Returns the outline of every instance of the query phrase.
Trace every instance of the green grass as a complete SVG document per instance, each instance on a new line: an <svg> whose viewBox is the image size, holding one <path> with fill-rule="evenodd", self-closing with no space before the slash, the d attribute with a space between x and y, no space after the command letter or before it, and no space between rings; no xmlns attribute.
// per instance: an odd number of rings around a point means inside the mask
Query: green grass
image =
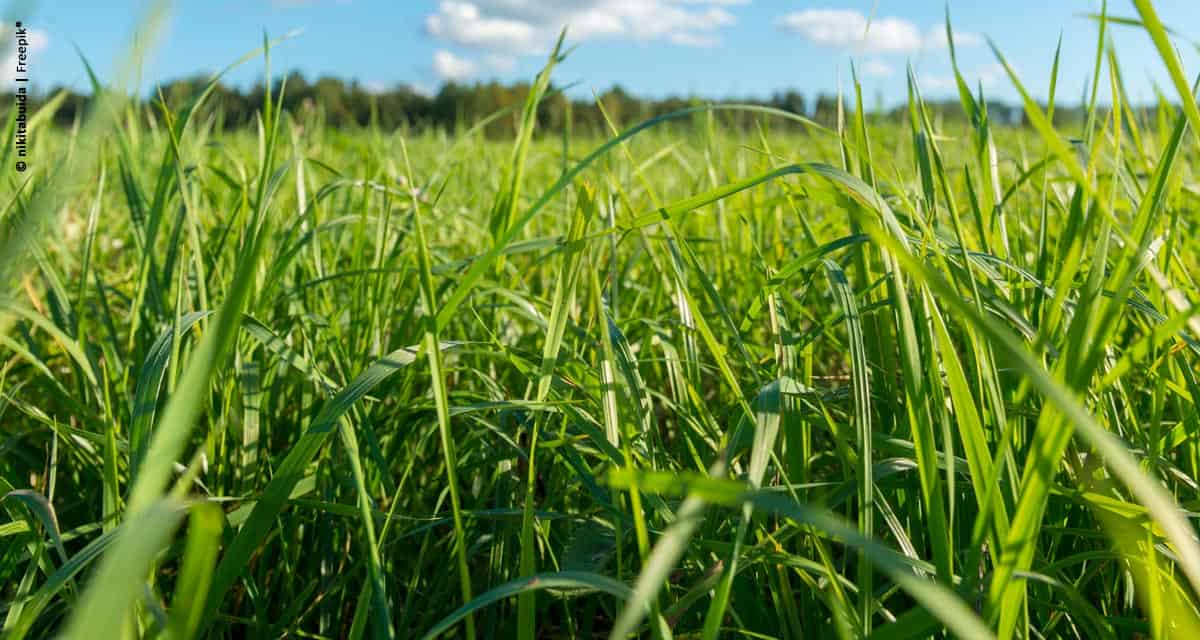
<svg viewBox="0 0 1200 640"><path fill-rule="evenodd" d="M607 140L540 133L535 112L561 54L557 47L522 111L497 114L519 124L513 142L464 133L322 129L319 114L288 114L268 92L256 128L223 132L201 96L182 112L134 107L107 91L85 123L69 131L48 128L53 101L34 120L31 173L4 176L0 319L0 605L4 638L381 637L961 637L1038 638L1193 637L1200 629L1200 549L1192 519L1200 508L1199 315L1200 231L1196 100L1150 2L1135 1L1136 19L1096 17L1099 34L1085 124L1056 130L1052 111L1010 71L1032 127L1014 130L989 123L983 97L960 81L965 127L936 121L910 78L908 119L900 125L864 112L857 84L833 129L761 107L698 107L643 123L615 123ZM1108 29L1141 29L1162 54L1175 90L1152 110L1128 104ZM724 125L731 109L756 115L755 133Z"/></svg>

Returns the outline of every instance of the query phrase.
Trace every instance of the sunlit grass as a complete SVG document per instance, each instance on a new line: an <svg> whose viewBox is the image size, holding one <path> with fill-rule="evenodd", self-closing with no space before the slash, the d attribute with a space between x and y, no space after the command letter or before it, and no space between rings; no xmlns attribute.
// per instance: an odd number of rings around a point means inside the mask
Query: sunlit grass
<svg viewBox="0 0 1200 640"><path fill-rule="evenodd" d="M54 131L41 113L31 180L4 177L0 320L0 493L0 597L4 637L628 637L1192 637L1200 628L1200 550L1191 521L1200 489L1197 283L1196 105L1166 33L1146 1L1119 27L1144 29L1165 59L1179 100L1148 109L1128 104L1102 16L1086 123L1066 131L1010 70L1032 127L1012 130L988 123L985 97L959 82L966 126L948 129L931 116L910 73L908 119L900 124L865 113L857 84L833 129L764 107L699 107L641 123L614 123L608 140L539 133L535 110L561 52L556 49L523 111L497 115L519 123L515 141L488 140L478 132L338 131L314 127L268 92L254 129L219 131L201 93L186 110L140 109L108 97L80 128ZM729 111L753 112L761 124L753 134L722 124Z"/></svg>

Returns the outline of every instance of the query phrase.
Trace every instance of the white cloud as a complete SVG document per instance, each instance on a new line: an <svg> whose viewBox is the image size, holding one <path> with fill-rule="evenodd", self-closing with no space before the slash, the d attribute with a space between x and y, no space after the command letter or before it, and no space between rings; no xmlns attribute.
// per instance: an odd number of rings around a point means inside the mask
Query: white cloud
<svg viewBox="0 0 1200 640"><path fill-rule="evenodd" d="M506 73L511 72L516 68L517 61L514 56L501 54L489 54L483 57L484 64L489 68L493 70Z"/></svg>
<svg viewBox="0 0 1200 640"><path fill-rule="evenodd" d="M1007 78L1007 74L1002 65L997 62L962 71L963 78L973 92L979 85L986 89L992 89L1000 86L1001 82ZM918 82L922 91L929 92L941 92L955 90L957 85L951 70L944 73L922 73L918 75Z"/></svg>
<svg viewBox="0 0 1200 640"><path fill-rule="evenodd" d="M875 53L911 53L930 48L945 48L947 39L943 27L935 26L929 28L924 32L912 21L892 16L870 19L861 12L850 9L827 9L808 9L783 15L776 20L777 25L783 29L797 34L813 44L833 48L855 49ZM960 46L976 44L982 41L976 33L955 33L955 45Z"/></svg>
<svg viewBox="0 0 1200 640"><path fill-rule="evenodd" d="M0 21L0 30L5 33L6 47L0 54L0 89L6 89L14 88L18 58L17 42L14 36L14 26ZM29 72L28 76L34 81L37 77L37 63L36 54L44 50L49 44L49 38L45 31L26 27L27 33L26 38L28 42L26 54Z"/></svg>
<svg viewBox="0 0 1200 640"><path fill-rule="evenodd" d="M439 49L433 53L433 67L436 74L443 80L460 82L466 80L475 75L478 65L472 60L460 57L447 50Z"/></svg>
<svg viewBox="0 0 1200 640"><path fill-rule="evenodd" d="M994 62L976 71L985 88L995 86L1001 80L1007 78L1007 73L1003 65Z"/></svg>
<svg viewBox="0 0 1200 640"><path fill-rule="evenodd" d="M517 59L514 55L499 53L484 54L480 60L458 55L442 48L434 52L433 61L433 69L440 79L447 81L463 81L476 76L484 69L502 73L512 72L516 67Z"/></svg>
<svg viewBox="0 0 1200 640"><path fill-rule="evenodd" d="M893 75L894 70L892 66L880 60L869 60L862 66L862 70L865 75L875 77L887 77Z"/></svg>
<svg viewBox="0 0 1200 640"><path fill-rule="evenodd" d="M955 87L956 83L952 73L920 73L917 78L918 85L922 92L938 92L949 91Z"/></svg>
<svg viewBox="0 0 1200 640"><path fill-rule="evenodd" d="M944 26L932 26L927 32L925 38L925 46L929 48L943 49L947 48L947 39ZM981 44L984 39L977 33L954 31L954 42L956 47L973 46Z"/></svg>
<svg viewBox="0 0 1200 640"><path fill-rule="evenodd" d="M603 39L619 39L645 41L660 40L687 46L711 46L717 43L719 30L734 23L736 18L722 6L745 4L750 0L441 0L435 12L426 17L425 26L428 33L438 39L461 46L478 49L488 53L516 56L544 54L550 47L565 25L573 42Z"/></svg>
<svg viewBox="0 0 1200 640"><path fill-rule="evenodd" d="M859 11L847 9L808 9L782 16L776 23L786 30L792 31L814 44L830 47L846 48L861 46L869 50L880 52L909 51L921 48L922 39L919 29L910 22L896 18L885 18L869 23L867 17Z"/></svg>
<svg viewBox="0 0 1200 640"><path fill-rule="evenodd" d="M438 12L427 17L426 26L429 33L440 39L447 40L461 45L509 51L519 51L526 50L535 45L536 29L530 24L522 21L501 16L486 15L473 3L454 0L445 0L440 3Z"/></svg>

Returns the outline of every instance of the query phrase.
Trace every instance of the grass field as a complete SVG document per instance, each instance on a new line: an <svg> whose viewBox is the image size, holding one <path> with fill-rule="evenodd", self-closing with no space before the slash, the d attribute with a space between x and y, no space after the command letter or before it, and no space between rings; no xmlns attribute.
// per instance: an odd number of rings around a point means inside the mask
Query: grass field
<svg viewBox="0 0 1200 640"><path fill-rule="evenodd" d="M524 110L496 115L522 122L517 140L489 141L476 132L330 131L264 101L258 128L225 133L205 110L141 110L108 93L74 130L47 128L53 103L32 117L31 172L3 176L0 323L0 601L4 638L630 637L1052 638L1195 637L1200 630L1200 548L1192 520L1200 504L1200 373L1198 145L1200 110L1150 2L1136 0L1140 27L1156 44L1176 86L1154 111L1125 100L1114 51L1098 46L1087 122L1055 130L1050 104L1026 103L1028 129L993 128L965 82L960 93L969 125L948 127L932 118L913 83L907 124L874 121L851 86L842 120L831 128L760 108L755 132L723 126L725 111L701 107L653 122L615 123L609 138L536 132L532 110L549 85L553 57ZM10 134L0 164L12 165Z"/></svg>

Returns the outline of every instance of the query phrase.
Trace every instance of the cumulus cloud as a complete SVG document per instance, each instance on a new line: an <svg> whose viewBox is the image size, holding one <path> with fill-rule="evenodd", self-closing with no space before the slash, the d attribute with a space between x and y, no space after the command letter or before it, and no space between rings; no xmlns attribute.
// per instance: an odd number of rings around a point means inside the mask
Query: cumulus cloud
<svg viewBox="0 0 1200 640"><path fill-rule="evenodd" d="M930 48L946 49L948 41L945 30L943 26L935 26L930 28L927 32L925 40L925 45ZM970 32L962 32L954 31L954 43L956 47L980 45L983 41L983 37L978 34Z"/></svg>
<svg viewBox="0 0 1200 640"><path fill-rule="evenodd" d="M15 84L16 70L18 59L17 43L13 36L14 30L13 25L0 22L0 32L5 33L5 47L0 53L0 88L7 89L14 88ZM36 78L35 72L31 71L37 67L36 55L47 47L49 43L49 39L45 31L27 27L27 36L28 42L26 54L31 59L27 61L31 70L30 76Z"/></svg>
<svg viewBox="0 0 1200 640"><path fill-rule="evenodd" d="M490 69L502 72L511 72L516 68L517 60L514 56L501 54L489 54L484 56L483 63Z"/></svg>
<svg viewBox="0 0 1200 640"><path fill-rule="evenodd" d="M473 78L485 70L504 73L512 72L516 67L517 61L516 57L506 54L487 54L477 59L458 55L454 53L440 48L433 54L433 67L436 75L442 80L460 82Z"/></svg>
<svg viewBox="0 0 1200 640"><path fill-rule="evenodd" d="M571 39L576 42L607 38L646 40L660 39L687 45L714 42L718 29L735 23L735 17L722 7L743 4L745 0L441 0L435 12L426 17L425 28L430 35L453 44L494 52L522 55L542 53L552 44L563 27L568 27Z"/></svg>
<svg viewBox="0 0 1200 640"><path fill-rule="evenodd" d="M875 77L887 77L892 75L894 71L892 66L880 60L869 60L862 66L862 70L865 75Z"/></svg>
<svg viewBox="0 0 1200 640"><path fill-rule="evenodd" d="M546 54L565 26L572 42L603 40L663 41L682 46L711 47L719 44L719 30L735 23L735 17L723 7L748 4L751 0L441 0L434 12L425 17L425 31L446 44L476 52L472 54L453 54L443 49L434 55L434 68L442 78L451 78L442 71L456 70L459 80L484 70L511 71L519 57Z"/></svg>
<svg viewBox="0 0 1200 640"><path fill-rule="evenodd" d="M975 74L985 88L990 88L999 84L1003 80L1008 78L1007 73L1003 65L994 62L975 70Z"/></svg>
<svg viewBox="0 0 1200 640"><path fill-rule="evenodd" d="M475 3L455 0L445 0L439 4L438 12L427 17L426 26L429 33L437 38L470 47L511 52L523 52L539 45L536 26L522 20L501 15L484 13Z"/></svg>
<svg viewBox="0 0 1200 640"><path fill-rule="evenodd" d="M442 79L448 81L461 81L466 80L474 76L477 70L477 64L471 60L460 57L449 51L440 49L433 53L433 67L436 74Z"/></svg>
<svg viewBox="0 0 1200 640"><path fill-rule="evenodd" d="M902 18L892 16L870 19L858 10L825 8L821 9L808 9L783 15L776 20L777 25L783 29L797 34L804 39L816 45L832 48L855 49L873 53L912 53L925 49L945 48L947 43L944 28L935 24L924 31L913 22ZM982 39L975 33L955 33L955 46L965 46L979 43Z"/></svg>
<svg viewBox="0 0 1200 640"><path fill-rule="evenodd" d="M917 81L922 91L929 92L936 92L949 91L957 85L951 72L941 73L926 73L918 74Z"/></svg>
<svg viewBox="0 0 1200 640"><path fill-rule="evenodd" d="M973 90L977 86L981 86L985 89L991 89L997 87L1007 76L1003 66L998 63L992 63L971 69L962 71L963 78ZM922 73L918 75L918 83L923 91L941 92L954 90L957 85L952 72L942 73Z"/></svg>

